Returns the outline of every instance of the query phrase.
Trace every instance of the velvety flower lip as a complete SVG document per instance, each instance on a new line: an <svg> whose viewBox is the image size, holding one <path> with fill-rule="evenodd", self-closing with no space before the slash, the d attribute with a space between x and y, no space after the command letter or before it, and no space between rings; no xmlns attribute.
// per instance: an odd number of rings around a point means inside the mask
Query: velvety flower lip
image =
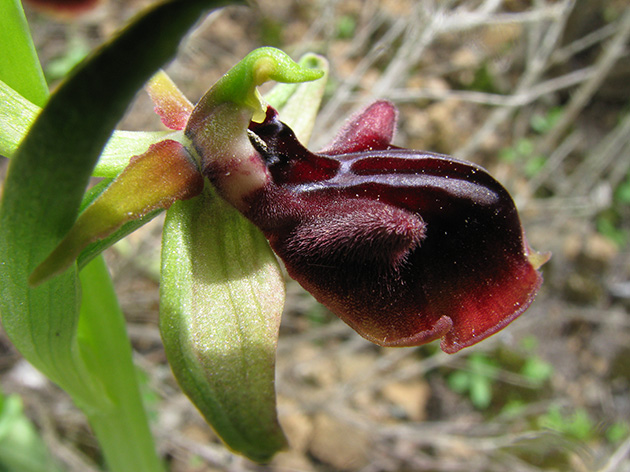
<svg viewBox="0 0 630 472"><path fill-rule="evenodd" d="M532 302L542 282L538 267L547 260L531 250L526 242L516 208L508 192L481 167L443 155L399 148L390 144L395 127L396 110L389 102L379 101L349 120L331 146L318 153L310 152L299 143L290 129L280 121L274 110L269 107L264 123L250 123L250 141L261 156L271 176L271 182L244 198L248 204L244 214L265 233L273 249L284 262L290 275L321 302L367 339L383 346L414 346L440 338L443 351L452 353L483 340L503 328L526 310Z"/></svg>

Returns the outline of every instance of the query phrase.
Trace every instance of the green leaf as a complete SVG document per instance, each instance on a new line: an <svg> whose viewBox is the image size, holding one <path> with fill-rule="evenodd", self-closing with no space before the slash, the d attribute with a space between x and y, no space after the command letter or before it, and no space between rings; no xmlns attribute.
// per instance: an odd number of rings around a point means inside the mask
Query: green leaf
<svg viewBox="0 0 630 472"><path fill-rule="evenodd" d="M630 204L630 177L628 177L618 186L614 193L614 200L620 204L626 205Z"/></svg>
<svg viewBox="0 0 630 472"><path fill-rule="evenodd" d="M623 247L629 239L628 231L620 227L615 215L608 211L598 216L596 223L598 232L613 242L619 247Z"/></svg>
<svg viewBox="0 0 630 472"><path fill-rule="evenodd" d="M526 409L527 405L523 400L517 399L512 399L507 401L507 403L501 409L501 416L508 418L515 418L522 415Z"/></svg>
<svg viewBox="0 0 630 472"><path fill-rule="evenodd" d="M471 377L471 383L469 389L469 391L471 402L477 409L485 409L491 404L492 398L492 388L491 383L488 378L479 376Z"/></svg>
<svg viewBox="0 0 630 472"><path fill-rule="evenodd" d="M69 39L63 54L47 61L45 72L45 76L50 83L63 78L89 54L90 48L86 38L78 34L76 30L71 30Z"/></svg>
<svg viewBox="0 0 630 472"><path fill-rule="evenodd" d="M520 342L520 346L525 350L528 351L533 352L537 349L539 344L537 339L536 336L532 335L527 335L529 336L525 336Z"/></svg>
<svg viewBox="0 0 630 472"><path fill-rule="evenodd" d="M450 388L457 393L463 394L468 391L471 381L471 377L468 372L459 370L455 372L448 376L447 381Z"/></svg>
<svg viewBox="0 0 630 472"><path fill-rule="evenodd" d="M7 157L11 157L15 152L41 109L25 98L14 90L8 85L4 81L0 80L0 155Z"/></svg>
<svg viewBox="0 0 630 472"><path fill-rule="evenodd" d="M570 416L563 414L558 406L552 406L545 415L541 416L538 421L540 427L547 428L555 430L572 438L584 441L591 439L595 433L594 428L594 424L587 411L582 408L575 410Z"/></svg>
<svg viewBox="0 0 630 472"><path fill-rule="evenodd" d="M470 355L468 361L468 365L471 371L475 376L479 376L484 377L493 378L498 370L498 367L495 361L484 354L478 353L474 353Z"/></svg>
<svg viewBox="0 0 630 472"><path fill-rule="evenodd" d="M526 162L524 168L523 167L524 172L527 177L533 177L541 171L544 167L548 160L543 156L530 156Z"/></svg>
<svg viewBox="0 0 630 472"><path fill-rule="evenodd" d="M343 15L338 18L336 26L336 37L339 39L350 39L354 38L357 27L357 21L353 16L349 15Z"/></svg>
<svg viewBox="0 0 630 472"><path fill-rule="evenodd" d="M137 379L135 366L132 361L132 350L126 334L125 318L116 298L113 285L102 257L97 257L90 262L80 274L80 278L83 289L80 320L77 333L78 345L84 361L90 373L98 378L102 384L101 397L109 400L100 402L97 409L87 409L85 413L96 436L103 448L103 452L110 471L147 472L161 471L162 467L156 454L153 440L142 401Z"/></svg>
<svg viewBox="0 0 630 472"><path fill-rule="evenodd" d="M530 156L534 151L534 146L533 142L529 139L525 138L521 138L516 142L515 147L516 151L520 157L526 157Z"/></svg>
<svg viewBox="0 0 630 472"><path fill-rule="evenodd" d="M0 79L17 91L28 100L40 106L46 102L49 92L29 31L20 0L0 0L0 43L2 47L2 54L0 54Z"/></svg>
<svg viewBox="0 0 630 472"><path fill-rule="evenodd" d="M613 444L617 443L629 436L630 430L630 426L625 422L620 421L614 423L609 427L605 430L605 436L608 441Z"/></svg>
<svg viewBox="0 0 630 472"><path fill-rule="evenodd" d="M192 200L177 202L168 211L163 235L162 276L160 288L160 326L168 360L180 385L208 421L231 449L259 462L267 461L279 450L285 447L286 442L276 416L274 381L275 356L279 324L284 300L284 284L278 264L264 236L238 212L207 188L202 195Z"/></svg>
<svg viewBox="0 0 630 472"><path fill-rule="evenodd" d="M553 107L545 114L537 113L532 116L530 120L530 126L535 132L539 134L543 134L549 132L561 118L564 110L560 107Z"/></svg>

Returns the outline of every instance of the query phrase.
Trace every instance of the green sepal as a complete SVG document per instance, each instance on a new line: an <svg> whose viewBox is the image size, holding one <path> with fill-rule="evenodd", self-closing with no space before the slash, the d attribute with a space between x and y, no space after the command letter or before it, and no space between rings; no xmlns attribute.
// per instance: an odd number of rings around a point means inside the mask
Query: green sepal
<svg viewBox="0 0 630 472"><path fill-rule="evenodd" d="M265 462L286 446L286 441L277 419L274 384L275 357L279 325L284 301L284 283L280 269L264 235L208 187L199 197L188 201L177 202L168 210L163 235L162 258L162 276L160 288L160 327L168 360L181 387L231 450L258 462Z"/></svg>
<svg viewBox="0 0 630 472"><path fill-rule="evenodd" d="M129 163L131 157L145 152L149 146L165 139L183 141L183 133L179 131L137 131L115 130L105 146L92 173L93 176L110 178L118 175ZM19 145L26 135L42 108L35 105L14 90L0 79L0 130L0 156L11 158L17 150Z"/></svg>
<svg viewBox="0 0 630 472"><path fill-rule="evenodd" d="M179 131L135 131L115 130L106 144L92 173L93 176L111 178L117 176L129 163L131 157L145 152L149 146L165 139L183 141L183 133ZM0 156L11 158L31 127L37 116L41 112L41 108L35 105L14 90L0 79L0 130Z"/></svg>
<svg viewBox="0 0 630 472"><path fill-rule="evenodd" d="M92 172L92 176L97 177L113 178L120 174L129 164L131 157L141 154L147 151L150 146L166 139L173 140L180 142L183 140L183 133L179 131L175 132L171 131L136 131L116 130L112 135L110 139L105 146Z"/></svg>
<svg viewBox="0 0 630 472"><path fill-rule="evenodd" d="M192 198L200 193L203 187L203 179L185 148L177 141L165 140L151 146L147 152L132 159L129 165L81 214L66 236L39 266L34 270L29 279L30 285L37 285L67 269L88 245L111 235L126 223L143 218L159 209L166 209L176 200Z"/></svg>

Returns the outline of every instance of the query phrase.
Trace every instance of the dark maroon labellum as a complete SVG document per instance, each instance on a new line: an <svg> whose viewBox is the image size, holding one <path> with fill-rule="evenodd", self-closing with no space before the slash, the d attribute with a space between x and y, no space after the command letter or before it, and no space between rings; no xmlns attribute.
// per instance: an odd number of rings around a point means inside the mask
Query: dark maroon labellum
<svg viewBox="0 0 630 472"><path fill-rule="evenodd" d="M264 161L271 176L270 183L248 195L246 216L264 232L274 250L284 262L290 275L321 302L366 338L382 346L412 346L443 338L442 349L450 353L471 345L495 333L521 314L531 303L543 279L528 258L529 252L514 203L506 190L481 167L443 155L397 148L389 144L394 128L380 131L378 116L392 112L393 107L386 102L377 102L347 127L335 144L321 153L312 153L302 146L288 127L280 121L271 107L263 124L250 124L250 140ZM382 122L392 122L392 117L385 117Z"/></svg>

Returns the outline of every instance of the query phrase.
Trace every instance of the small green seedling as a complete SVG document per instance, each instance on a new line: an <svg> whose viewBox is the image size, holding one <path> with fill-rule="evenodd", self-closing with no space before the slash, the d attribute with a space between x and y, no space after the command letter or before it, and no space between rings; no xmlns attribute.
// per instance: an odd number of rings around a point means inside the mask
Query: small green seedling
<svg viewBox="0 0 630 472"><path fill-rule="evenodd" d="M472 404L478 409L483 410L489 407L492 401L492 388L499 368L497 362L483 354L473 354L467 360L465 369L459 370L448 376L447 381L450 388L457 393L468 395Z"/></svg>

